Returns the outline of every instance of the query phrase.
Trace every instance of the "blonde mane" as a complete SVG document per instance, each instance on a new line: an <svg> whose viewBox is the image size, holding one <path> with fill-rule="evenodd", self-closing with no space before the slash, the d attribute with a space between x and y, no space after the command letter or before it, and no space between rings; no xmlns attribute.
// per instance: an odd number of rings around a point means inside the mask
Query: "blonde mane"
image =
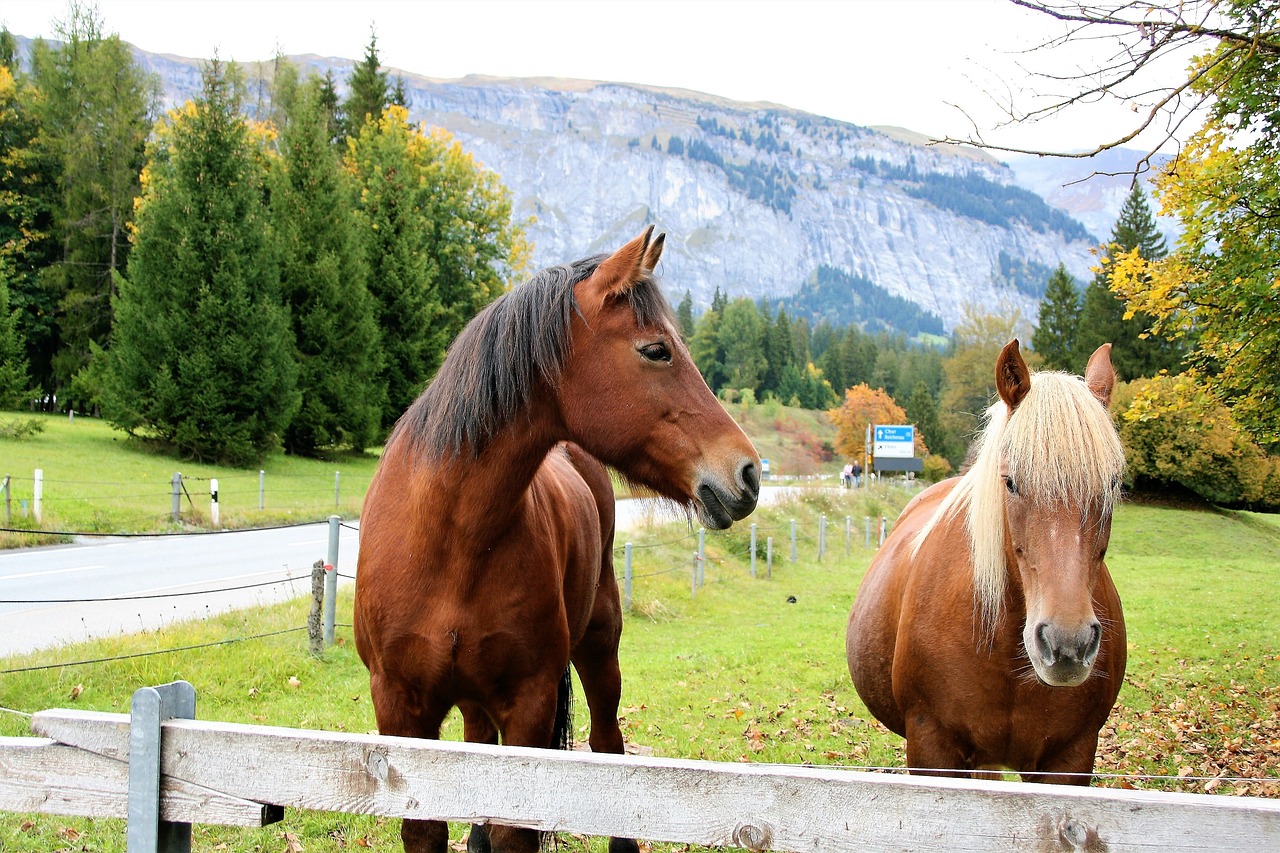
<svg viewBox="0 0 1280 853"><path fill-rule="evenodd" d="M1079 377L1060 372L1033 373L1030 389L1012 414L1003 400L999 400L986 411L986 426L976 440L976 459L916 537L913 552L917 551L934 528L948 517L964 511L973 569L974 593L984 635L990 635L999 619L1008 569L1006 564L1003 468L1021 495L1035 503L1085 507L1100 504L1105 515L1111 514L1117 497L1124 466L1123 449L1110 415Z"/></svg>

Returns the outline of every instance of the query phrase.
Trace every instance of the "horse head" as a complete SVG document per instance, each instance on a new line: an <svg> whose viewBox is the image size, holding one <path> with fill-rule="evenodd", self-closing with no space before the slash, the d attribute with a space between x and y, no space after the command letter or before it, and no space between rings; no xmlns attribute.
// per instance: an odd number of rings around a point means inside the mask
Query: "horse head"
<svg viewBox="0 0 1280 853"><path fill-rule="evenodd" d="M652 274L662 253L664 234L653 238L653 226L599 263L593 273L574 286L578 312L573 319L570 345L558 387L561 415L573 440L636 484L693 509L703 526L721 530L750 513L757 503L760 481L760 459L750 441L709 390L680 336L672 312L656 287Z"/></svg>
<svg viewBox="0 0 1280 853"><path fill-rule="evenodd" d="M996 384L1006 420L999 439L998 478L991 478L995 489L1001 489L1004 517L1004 563L1010 576L1010 594L1020 589L1026 615L1021 638L1037 677L1047 685L1069 687L1083 683L1090 675L1097 658L1104 629L1093 611L1094 590L1103 568L1111 530L1112 512L1123 468L1123 451L1107 410L1116 377L1110 358L1110 343L1096 349L1089 361L1083 380L1060 373L1030 373L1014 339L1002 349L996 364Z"/></svg>

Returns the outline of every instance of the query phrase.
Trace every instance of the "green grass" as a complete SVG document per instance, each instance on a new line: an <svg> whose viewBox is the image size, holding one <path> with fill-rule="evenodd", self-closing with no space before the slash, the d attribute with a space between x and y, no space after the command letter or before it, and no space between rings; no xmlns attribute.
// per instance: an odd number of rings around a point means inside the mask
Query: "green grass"
<svg viewBox="0 0 1280 853"><path fill-rule="evenodd" d="M210 478L219 479L220 524L224 527L247 527L323 519L334 512L349 518L356 516L379 458L374 454L347 454L331 460L315 460L275 453L250 470L176 460L94 418L41 414L32 415L0 414L0 421L36 418L44 430L23 440L0 436L0 476L11 475L10 524L0 514L0 527L93 532L155 532L182 526L207 526L210 521ZM34 470L43 469L43 514L39 525L31 515ZM184 476L186 491L181 497L181 523L172 523L172 476L178 471ZM50 537L0 533L0 547L14 547L50 541ZM259 470L265 471L264 509L259 509ZM24 519L20 502L28 501L29 513ZM335 473L339 500L335 506Z"/></svg>
<svg viewBox="0 0 1280 853"><path fill-rule="evenodd" d="M629 741L660 756L736 761L902 767L902 741L870 718L851 686L844 658L844 620L872 553L862 547L862 517L896 514L907 494L886 487L867 494L824 489L752 516L760 528L758 578L748 576L749 527L708 535L705 584L691 596L690 571L696 539L687 524L666 523L624 534L635 543L634 585L621 654L625 688L620 716ZM1118 511L1109 562L1124 601L1130 640L1130 667L1120 702L1104 732L1098 773L1280 778L1280 578L1280 531L1235 513L1126 504ZM0 674L0 706L30 712L51 706L124 711L135 688L185 677L197 687L199 718L358 732L374 730L365 672L353 650L348 628L339 628L339 644L317 659L308 654L303 632L226 646L33 672ZM399 849L397 820L304 811L261 831L197 826L193 848L199 851L284 851L294 838L305 850ZM0 669L148 651L298 627L306 621L302 601L167 628L161 631L0 660ZM123 822L0 814L0 850L124 851ZM1099 784L1280 796L1280 783L1173 783L1127 779ZM815 559L818 515L830 518L827 559ZM564 835L558 843L569 850L604 850L604 841ZM0 735L27 734L25 718L0 712ZM790 518L797 519L799 561L787 561ZM764 540L775 537L773 575L765 578ZM842 519L854 517L854 539L846 558ZM339 601L339 622L351 622L349 590ZM654 845L656 851L688 850L683 845ZM445 736L457 740L459 727L454 718ZM578 725L586 724L585 707L579 703Z"/></svg>

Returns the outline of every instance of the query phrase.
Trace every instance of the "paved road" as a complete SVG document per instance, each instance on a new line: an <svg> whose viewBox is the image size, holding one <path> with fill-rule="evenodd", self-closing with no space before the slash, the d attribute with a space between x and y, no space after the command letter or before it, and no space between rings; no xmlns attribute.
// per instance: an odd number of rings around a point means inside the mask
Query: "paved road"
<svg viewBox="0 0 1280 853"><path fill-rule="evenodd" d="M328 523L278 529L146 538L84 537L72 545L0 551L0 657L92 638L157 629L175 621L205 617L237 608L277 602L310 593L310 567L328 554ZM684 515L655 500L619 500L618 505L619 546L625 530L651 521L684 520ZM344 523L340 529L337 569L340 575L354 576L359 542L358 524ZM790 490L783 488L765 488L761 503L773 502ZM126 598L121 601L84 600ZM77 600L56 603L49 599Z"/></svg>

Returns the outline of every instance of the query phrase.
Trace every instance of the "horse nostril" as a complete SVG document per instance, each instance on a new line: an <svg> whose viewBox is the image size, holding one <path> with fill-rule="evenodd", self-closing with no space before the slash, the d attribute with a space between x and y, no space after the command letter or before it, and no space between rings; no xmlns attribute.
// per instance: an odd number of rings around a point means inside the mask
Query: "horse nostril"
<svg viewBox="0 0 1280 853"><path fill-rule="evenodd" d="M753 500L758 496L760 485L759 472L755 463L751 461L747 461L743 466L740 472L740 481L743 486L745 491Z"/></svg>
<svg viewBox="0 0 1280 853"><path fill-rule="evenodd" d="M1095 658L1100 648L1101 634L1101 627L1099 622L1095 621L1090 626L1090 636L1083 659L1092 661Z"/></svg>
<svg viewBox="0 0 1280 853"><path fill-rule="evenodd" d="M1038 624L1034 632L1035 639L1038 653L1044 662L1048 665L1052 665L1056 660L1056 656L1054 648L1049 639L1049 628L1048 624L1043 622Z"/></svg>

